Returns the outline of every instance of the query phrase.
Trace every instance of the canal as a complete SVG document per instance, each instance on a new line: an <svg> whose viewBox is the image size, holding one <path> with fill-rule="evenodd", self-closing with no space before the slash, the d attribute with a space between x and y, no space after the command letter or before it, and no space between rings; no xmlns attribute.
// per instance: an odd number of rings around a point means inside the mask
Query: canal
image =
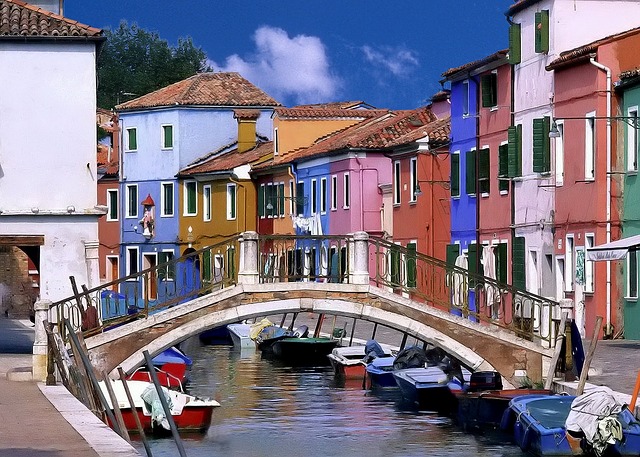
<svg viewBox="0 0 640 457"><path fill-rule="evenodd" d="M404 403L397 390L374 392L362 389L361 381L337 382L330 367L293 367L262 358L260 352L252 350L246 352L230 346L207 346L192 338L181 347L193 360L188 391L195 395L214 398L222 404L214 412L211 428L204 434L183 435L183 443L188 457L247 456L255 457L324 456L408 457L417 456L523 456L518 447L497 438L466 434L448 418L418 410ZM180 455L172 438L151 439L151 447L154 457ZM146 455L141 441L133 441L141 455Z"/></svg>

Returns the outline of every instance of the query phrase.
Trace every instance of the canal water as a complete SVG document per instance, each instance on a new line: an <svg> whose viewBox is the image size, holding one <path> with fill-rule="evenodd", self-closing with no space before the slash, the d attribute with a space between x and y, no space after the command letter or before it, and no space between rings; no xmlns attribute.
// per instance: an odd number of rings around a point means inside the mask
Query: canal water
<svg viewBox="0 0 640 457"><path fill-rule="evenodd" d="M202 346L197 339L191 339L183 349L193 360L188 390L191 394L217 399L222 405L214 411L211 427L205 434L182 435L184 447L189 457L295 457L364 456L368 457L469 456L523 456L518 447L497 438L467 434L448 418L416 409L404 402L396 390L377 392L363 390L361 381L337 382L330 367L293 367L271 360L263 359L259 351L251 350L246 352L230 346ZM153 457L179 456L175 442L171 438L151 439ZM142 456L146 455L141 441L133 441Z"/></svg>

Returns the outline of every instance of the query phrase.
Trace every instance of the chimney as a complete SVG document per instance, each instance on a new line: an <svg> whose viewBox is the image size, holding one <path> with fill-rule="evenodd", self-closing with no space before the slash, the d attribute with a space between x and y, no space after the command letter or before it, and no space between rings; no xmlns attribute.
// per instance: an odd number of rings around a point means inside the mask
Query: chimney
<svg viewBox="0 0 640 457"><path fill-rule="evenodd" d="M244 109L238 109L234 111L234 118L236 118L238 123L238 152L241 153L245 152L255 147L256 143L256 122L260 115L260 110Z"/></svg>

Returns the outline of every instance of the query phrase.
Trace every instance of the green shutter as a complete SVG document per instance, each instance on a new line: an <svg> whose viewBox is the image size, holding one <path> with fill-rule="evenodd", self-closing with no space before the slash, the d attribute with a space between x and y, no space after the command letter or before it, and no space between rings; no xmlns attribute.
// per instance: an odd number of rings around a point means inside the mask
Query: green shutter
<svg viewBox="0 0 640 457"><path fill-rule="evenodd" d="M446 247L446 261L447 265L452 266L454 266L456 260L460 253L460 245L458 244L448 244Z"/></svg>
<svg viewBox="0 0 640 457"><path fill-rule="evenodd" d="M197 210L196 205L196 199L197 185L195 182L187 184L187 214L195 214Z"/></svg>
<svg viewBox="0 0 640 457"><path fill-rule="evenodd" d="M166 269L164 266L160 266L157 270L157 277L159 281L162 281L166 279L166 273L167 275ZM163 252L159 252L158 255L158 264L161 265L165 263L166 263L167 259L166 260L167 255Z"/></svg>
<svg viewBox="0 0 640 457"><path fill-rule="evenodd" d="M417 250L416 243L407 243L407 287L415 288L417 285L417 270L416 266L417 258L416 252Z"/></svg>
<svg viewBox="0 0 640 457"><path fill-rule="evenodd" d="M202 262L203 264L202 268L203 280L207 282L211 281L212 274L211 263L211 252L208 248L207 250L203 251Z"/></svg>
<svg viewBox="0 0 640 457"><path fill-rule="evenodd" d="M459 163L460 159L459 154L451 154L451 196L460 196L460 168Z"/></svg>
<svg viewBox="0 0 640 457"><path fill-rule="evenodd" d="M468 250L467 254L468 258L468 271L471 273L476 273L483 276L483 268L481 262L479 266L479 270L477 269L478 265L478 255L482 256L482 251L478 252L477 244L473 243L468 245ZM473 288L476 284L475 278L469 277L469 287Z"/></svg>
<svg viewBox="0 0 640 457"><path fill-rule="evenodd" d="M508 60L511 65L519 64L521 60L521 28L520 24L514 23L510 25L509 32L509 51Z"/></svg>
<svg viewBox="0 0 640 457"><path fill-rule="evenodd" d="M164 148L172 148L173 146L173 133L172 126L163 126L164 145Z"/></svg>
<svg viewBox="0 0 640 457"><path fill-rule="evenodd" d="M466 193L470 195L476 195L476 165L475 161L476 157L476 151L467 151L466 155L465 174L465 179Z"/></svg>
<svg viewBox="0 0 640 457"><path fill-rule="evenodd" d="M526 286L525 251L525 237L515 237L513 241L513 246L512 279L513 286L518 289L522 290L526 290Z"/></svg>
<svg viewBox="0 0 640 457"><path fill-rule="evenodd" d="M400 283L400 252L395 248L393 246L390 250L390 280L392 284L397 285Z"/></svg>
<svg viewBox="0 0 640 457"><path fill-rule="evenodd" d="M278 183L278 199L279 215L284 217L285 213L285 188L284 183L280 183L279 185Z"/></svg>
<svg viewBox="0 0 640 457"><path fill-rule="evenodd" d="M504 179L499 179L498 182L499 191L508 191L509 187L509 181L503 178L508 178L508 144L504 144L499 146L498 153L498 177Z"/></svg>
<svg viewBox="0 0 640 457"><path fill-rule="evenodd" d="M481 194L490 194L490 150L489 148L484 148L479 151L479 163L478 176L480 191Z"/></svg>
<svg viewBox="0 0 640 457"><path fill-rule="evenodd" d="M264 217L265 215L265 187L264 185L260 185L258 193L258 213L259 217Z"/></svg>
<svg viewBox="0 0 640 457"><path fill-rule="evenodd" d="M550 117L543 117L545 118L533 119L533 172L545 173L550 171L550 140L549 136L550 122Z"/></svg>
<svg viewBox="0 0 640 457"><path fill-rule="evenodd" d="M131 150L137 150L137 130L134 128L132 128L127 130L128 134L128 149Z"/></svg>
<svg viewBox="0 0 640 457"><path fill-rule="evenodd" d="M507 243L500 243L494 248L494 252L496 257L495 261L496 269L496 279L499 283L506 284L507 282Z"/></svg>
<svg viewBox="0 0 640 457"><path fill-rule="evenodd" d="M493 107L497 105L497 77L495 73L492 73L481 76L482 107Z"/></svg>
<svg viewBox="0 0 640 457"><path fill-rule="evenodd" d="M234 219L236 218L236 186L232 186L230 189L230 206L231 204L230 212L231 218Z"/></svg>
<svg viewBox="0 0 640 457"><path fill-rule="evenodd" d="M297 183L296 186L296 193L295 197L296 209L296 214L299 215L304 215L305 204L304 203L304 183Z"/></svg>
<svg viewBox="0 0 640 457"><path fill-rule="evenodd" d="M521 146L522 130L521 124L516 126L512 126L508 128L508 177L514 177L521 176L521 158L522 150Z"/></svg>
<svg viewBox="0 0 640 457"><path fill-rule="evenodd" d="M549 10L544 10L535 13L535 53L545 53L549 51Z"/></svg>

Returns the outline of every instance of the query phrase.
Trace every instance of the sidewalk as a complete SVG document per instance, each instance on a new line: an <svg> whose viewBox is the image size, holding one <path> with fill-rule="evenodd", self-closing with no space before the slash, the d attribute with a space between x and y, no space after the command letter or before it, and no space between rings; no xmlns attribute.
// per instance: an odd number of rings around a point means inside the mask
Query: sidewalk
<svg viewBox="0 0 640 457"><path fill-rule="evenodd" d="M75 457L140 457L137 451L95 416L61 385L49 386L29 380L32 363L32 350L34 330L32 322L0 318L0 424L0 457L52 457L56 456Z"/></svg>

